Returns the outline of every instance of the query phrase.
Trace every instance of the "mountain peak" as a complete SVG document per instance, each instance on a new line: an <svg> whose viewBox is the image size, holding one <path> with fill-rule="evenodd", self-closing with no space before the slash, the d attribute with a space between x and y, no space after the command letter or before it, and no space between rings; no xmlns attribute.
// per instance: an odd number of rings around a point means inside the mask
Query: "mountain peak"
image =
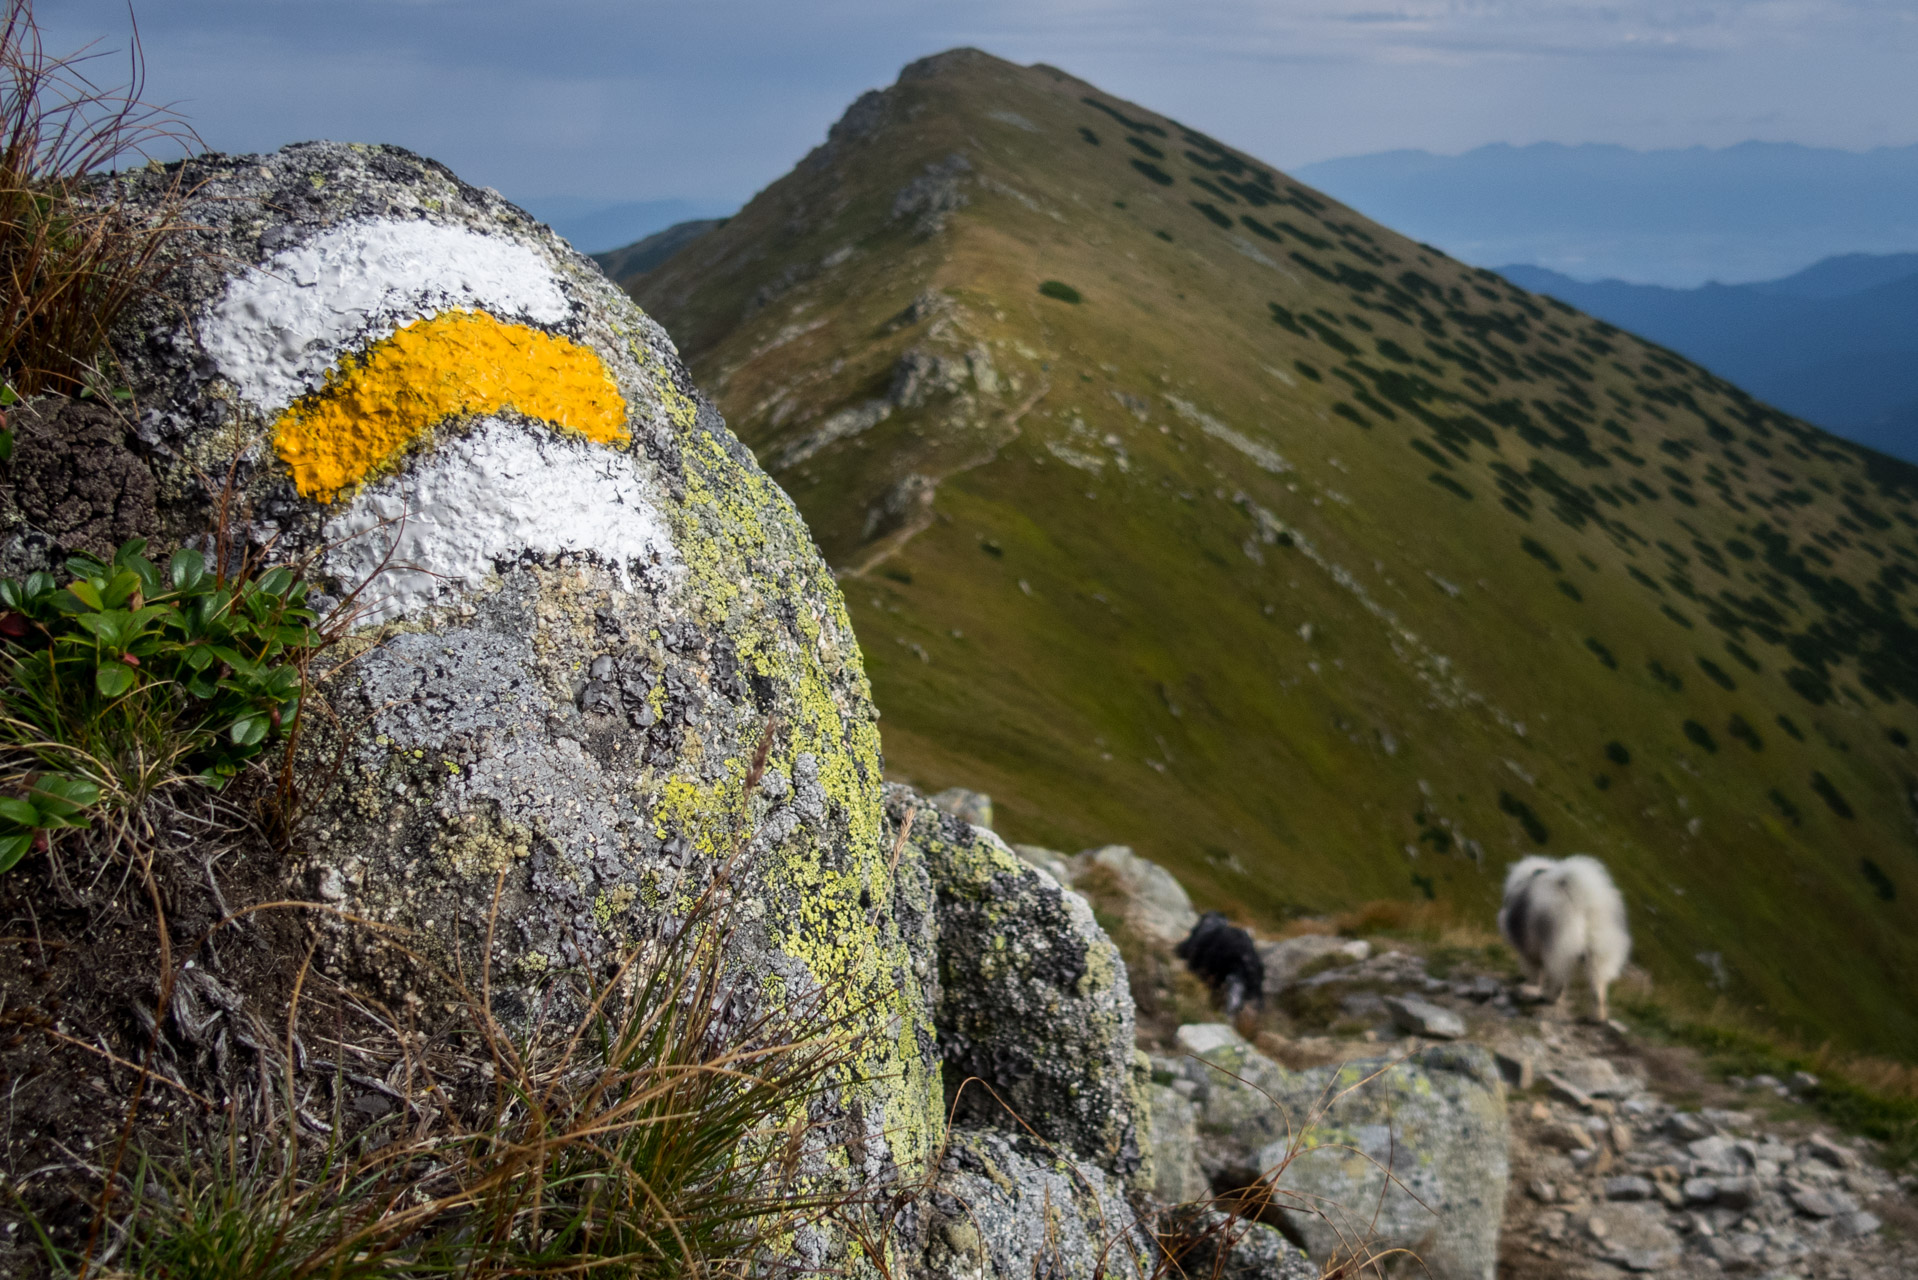
<svg viewBox="0 0 1918 1280"><path fill-rule="evenodd" d="M828 146L634 286L738 432L798 504L844 585L884 719L888 773L930 787L986 789L1010 838L1069 850L1125 837L1178 874L1200 901L1268 921L1374 898L1428 896L1489 922L1505 863L1532 849L1605 858L1637 909L1640 954L1661 980L1709 993L1722 956L1731 999L1862 1047L1918 1043L1918 1012L1885 975L1918 970L1918 882L1899 894L1909 853L1910 740L1918 736L1917 487L1911 473L1773 410L1672 354L1399 235L1244 153L1068 76L967 50L939 56L850 111ZM1790 927L1753 921L1752 901L1792 902Z"/></svg>

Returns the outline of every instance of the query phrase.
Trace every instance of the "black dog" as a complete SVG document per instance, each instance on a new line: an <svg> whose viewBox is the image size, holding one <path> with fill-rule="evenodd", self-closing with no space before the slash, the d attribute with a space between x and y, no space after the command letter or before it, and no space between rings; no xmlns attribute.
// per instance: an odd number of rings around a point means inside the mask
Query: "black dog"
<svg viewBox="0 0 1918 1280"><path fill-rule="evenodd" d="M1212 911L1202 916L1186 939L1175 948L1175 954L1215 992L1228 1016L1233 1016L1245 1005L1259 1007L1263 1001L1264 966L1250 934L1244 929L1230 924L1220 912Z"/></svg>

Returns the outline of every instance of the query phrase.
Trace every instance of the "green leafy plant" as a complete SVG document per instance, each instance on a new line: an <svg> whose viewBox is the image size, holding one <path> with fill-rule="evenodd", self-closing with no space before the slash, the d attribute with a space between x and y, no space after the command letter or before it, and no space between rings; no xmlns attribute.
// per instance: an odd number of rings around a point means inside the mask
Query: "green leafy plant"
<svg viewBox="0 0 1918 1280"><path fill-rule="evenodd" d="M0 801L0 872L11 867L50 829L88 826L99 811L138 802L173 778L190 778L218 788L296 724L304 685L299 659L321 641L303 584L284 566L253 576L229 576L210 570L199 550L175 551L164 570L146 557L143 538L123 544L110 562L81 554L67 560L68 584L43 571L0 582L0 744L16 794Z"/></svg>
<svg viewBox="0 0 1918 1280"><path fill-rule="evenodd" d="M7 422L6 410L14 406L18 401L18 396L10 385L0 383L0 464L11 462L14 446L14 435Z"/></svg>

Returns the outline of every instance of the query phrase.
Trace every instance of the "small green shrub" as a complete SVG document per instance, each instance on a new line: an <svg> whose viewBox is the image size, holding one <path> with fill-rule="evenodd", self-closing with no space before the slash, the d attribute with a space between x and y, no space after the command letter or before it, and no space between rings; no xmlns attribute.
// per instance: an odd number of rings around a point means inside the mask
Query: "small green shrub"
<svg viewBox="0 0 1918 1280"><path fill-rule="evenodd" d="M1039 285L1039 291L1042 295L1072 304L1079 304L1084 300L1078 290L1063 282L1055 280L1046 280Z"/></svg>
<svg viewBox="0 0 1918 1280"><path fill-rule="evenodd" d="M1269 302L1268 305L1273 322L1302 337L1311 337L1309 331L1304 328L1289 309L1276 302ZM1316 371L1313 379L1317 380Z"/></svg>
<svg viewBox="0 0 1918 1280"><path fill-rule="evenodd" d="M94 815L136 804L173 778L193 778L218 788L296 723L304 685L298 659L320 642L304 585L284 566L253 577L230 578L209 570L199 550L176 551L164 571L146 558L144 539L123 544L110 563L82 554L66 561L72 580L62 588L51 572L0 581L0 753L9 797L0 800L0 870L10 869L49 829L89 826Z"/></svg>
<svg viewBox="0 0 1918 1280"><path fill-rule="evenodd" d="M1870 858L1861 858L1860 863L1860 871L1875 895L1882 901L1890 902L1896 899L1896 887L1882 868Z"/></svg>
<svg viewBox="0 0 1918 1280"><path fill-rule="evenodd" d="M1688 719L1683 722L1682 729L1685 737L1700 749L1715 754L1718 749L1716 742L1706 727L1694 720Z"/></svg>
<svg viewBox="0 0 1918 1280"><path fill-rule="evenodd" d="M1517 819L1529 838L1537 845L1543 845L1549 842L1550 835L1549 830L1529 804L1508 792L1500 790L1498 806L1501 811Z"/></svg>
<svg viewBox="0 0 1918 1280"><path fill-rule="evenodd" d="M1727 691L1734 691L1737 687L1736 683L1731 676L1720 667L1709 659L1702 656L1695 655L1697 665L1711 680Z"/></svg>
<svg viewBox="0 0 1918 1280"><path fill-rule="evenodd" d="M1188 202L1209 220L1223 229L1229 229L1234 225L1231 217L1209 202L1195 201Z"/></svg>
<svg viewBox="0 0 1918 1280"><path fill-rule="evenodd" d="M1521 549L1528 555L1537 560L1556 573L1562 571L1562 567L1556 556L1542 544L1528 536L1521 539Z"/></svg>
<svg viewBox="0 0 1918 1280"><path fill-rule="evenodd" d="M1282 238L1270 228L1248 215L1241 215L1239 222L1255 234L1275 243L1282 243Z"/></svg>
<svg viewBox="0 0 1918 1280"><path fill-rule="evenodd" d="M1172 186L1175 180L1172 176L1149 161L1141 159L1133 159L1131 162L1133 167L1156 184L1163 186Z"/></svg>
<svg viewBox="0 0 1918 1280"><path fill-rule="evenodd" d="M1822 772L1814 771L1810 779L1812 788L1827 804L1834 814L1840 818L1850 820L1856 816L1852 807L1836 787Z"/></svg>

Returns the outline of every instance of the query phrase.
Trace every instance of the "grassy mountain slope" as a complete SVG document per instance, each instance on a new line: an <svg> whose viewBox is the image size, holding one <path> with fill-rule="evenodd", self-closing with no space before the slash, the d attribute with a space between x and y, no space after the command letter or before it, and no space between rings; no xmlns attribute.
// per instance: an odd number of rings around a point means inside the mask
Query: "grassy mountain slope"
<svg viewBox="0 0 1918 1280"><path fill-rule="evenodd" d="M800 505L844 582L878 698L890 771L924 785L988 789L1009 837L1069 849L1121 839L1176 870L1202 901L1261 921L1376 897L1438 896L1490 920L1504 866L1523 850L1590 851L1611 863L1634 909L1640 957L1660 981L1695 987L1860 1048L1918 1055L1918 761L1917 472L1771 411L1678 357L1400 237L1231 149L1056 71L958 51L912 65L893 88L861 98L814 153L730 220L633 284L740 433Z"/></svg>

